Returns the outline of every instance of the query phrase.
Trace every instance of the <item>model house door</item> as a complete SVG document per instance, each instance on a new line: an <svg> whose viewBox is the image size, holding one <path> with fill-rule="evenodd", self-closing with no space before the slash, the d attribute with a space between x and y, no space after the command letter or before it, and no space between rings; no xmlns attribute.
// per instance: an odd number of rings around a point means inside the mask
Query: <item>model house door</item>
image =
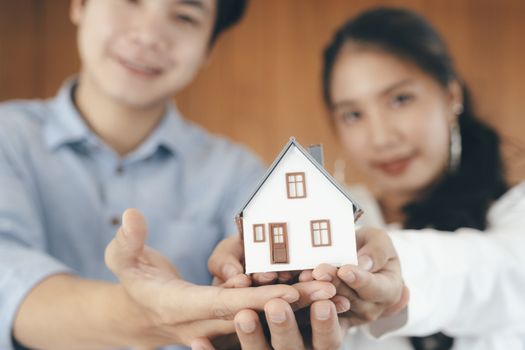
<svg viewBox="0 0 525 350"><path fill-rule="evenodd" d="M287 231L287 227L286 223L269 223L270 234L271 254L271 264L280 263L289 263L288 254L288 246Z"/></svg>

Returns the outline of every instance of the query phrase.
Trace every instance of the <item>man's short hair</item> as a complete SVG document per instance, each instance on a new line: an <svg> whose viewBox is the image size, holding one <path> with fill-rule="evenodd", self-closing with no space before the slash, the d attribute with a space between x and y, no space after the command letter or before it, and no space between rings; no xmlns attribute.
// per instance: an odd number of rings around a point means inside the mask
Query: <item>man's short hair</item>
<svg viewBox="0 0 525 350"><path fill-rule="evenodd" d="M244 15L248 0L217 0L217 15L214 28L210 40L210 47L214 44L219 35L224 31L238 22Z"/></svg>

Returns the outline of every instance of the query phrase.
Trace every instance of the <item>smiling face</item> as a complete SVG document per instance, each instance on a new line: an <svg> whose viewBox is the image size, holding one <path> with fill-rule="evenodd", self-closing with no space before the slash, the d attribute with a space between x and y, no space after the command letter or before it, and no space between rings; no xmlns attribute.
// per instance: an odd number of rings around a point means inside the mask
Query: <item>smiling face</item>
<svg viewBox="0 0 525 350"><path fill-rule="evenodd" d="M141 108L163 103L168 98L185 87L193 78L207 57L209 41L215 20L216 10L216 0L72 0L71 15L73 22L78 25L78 43L82 66L79 83L91 86L99 93L123 104Z"/></svg>
<svg viewBox="0 0 525 350"><path fill-rule="evenodd" d="M452 108L462 101L459 84L455 83L446 89L414 64L379 49L359 47L353 44L346 44L341 50L332 69L330 90L334 123L346 155L382 192L409 195L415 195L429 186L443 174L448 164L449 134L450 126L456 117Z"/></svg>

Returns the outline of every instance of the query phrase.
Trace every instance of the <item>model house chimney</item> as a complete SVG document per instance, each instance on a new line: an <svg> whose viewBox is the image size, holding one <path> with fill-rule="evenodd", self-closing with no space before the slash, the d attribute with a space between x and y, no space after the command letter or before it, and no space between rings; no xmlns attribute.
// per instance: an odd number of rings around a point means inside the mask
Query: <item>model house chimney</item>
<svg viewBox="0 0 525 350"><path fill-rule="evenodd" d="M314 159L324 168L323 149L323 148L322 144L317 144L313 145L310 145L307 150Z"/></svg>

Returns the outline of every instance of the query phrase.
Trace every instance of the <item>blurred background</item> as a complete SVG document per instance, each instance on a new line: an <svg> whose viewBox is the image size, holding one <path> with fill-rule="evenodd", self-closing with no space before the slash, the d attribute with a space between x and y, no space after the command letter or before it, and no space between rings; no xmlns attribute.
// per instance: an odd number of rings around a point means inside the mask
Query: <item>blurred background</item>
<svg viewBox="0 0 525 350"><path fill-rule="evenodd" d="M270 163L291 135L296 136L301 144L324 143L327 169L331 172L341 153L333 135L321 97L321 53L334 31L346 18L372 6L383 5L403 6L420 12L434 24L447 42L459 72L471 89L478 115L498 130L504 141L503 146L510 181L514 183L525 177L525 0L408 0L386 1L364 0L251 0L247 13L241 24L222 37L213 51L210 63L191 86L176 97L177 104L185 116L215 133L226 136L249 147ZM69 20L69 0L0 0L0 101L23 98L46 98L54 95L65 78L76 72L79 65L75 40L75 29ZM361 176L349 166L346 170L348 180L358 180Z"/></svg>

